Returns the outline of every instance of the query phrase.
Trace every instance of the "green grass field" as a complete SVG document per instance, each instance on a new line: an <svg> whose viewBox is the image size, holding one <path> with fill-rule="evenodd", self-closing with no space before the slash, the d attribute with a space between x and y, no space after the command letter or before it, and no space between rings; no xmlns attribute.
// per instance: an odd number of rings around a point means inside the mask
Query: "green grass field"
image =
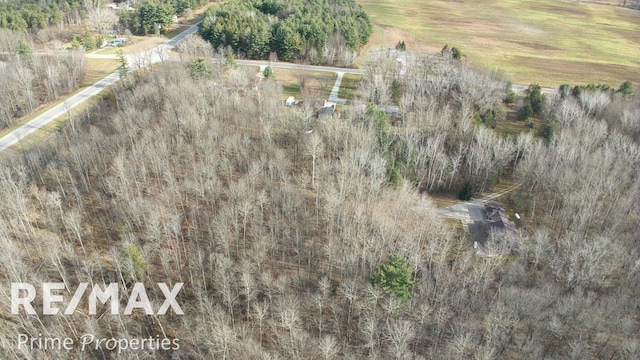
<svg viewBox="0 0 640 360"><path fill-rule="evenodd" d="M446 44L459 48L466 57L466 61L482 69L503 71L513 82L521 84L538 83L544 86L555 86L565 83L573 84L606 83L616 87L626 80L631 80L635 85L640 84L640 11L617 6L579 2L571 0L532 0L528 1L504 0L445 1L441 0L358 0L374 22L374 32L368 47L393 47L400 40L404 40L408 50L421 51L438 51Z"/></svg>
<svg viewBox="0 0 640 360"><path fill-rule="evenodd" d="M343 77L341 85L339 90L338 97L343 99L352 100L356 94L358 89L358 85L362 79L362 75L346 74Z"/></svg>
<svg viewBox="0 0 640 360"><path fill-rule="evenodd" d="M292 95L297 99L305 99L309 100L320 99L326 99L329 95L337 77L336 73L314 72L277 68L273 70L274 72L274 77L277 83L282 86L283 100Z"/></svg>

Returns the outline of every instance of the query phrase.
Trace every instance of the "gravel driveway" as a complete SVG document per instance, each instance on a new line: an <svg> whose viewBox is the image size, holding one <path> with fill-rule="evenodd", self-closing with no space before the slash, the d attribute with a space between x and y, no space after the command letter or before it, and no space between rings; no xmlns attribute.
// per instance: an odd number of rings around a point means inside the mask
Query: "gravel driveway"
<svg viewBox="0 0 640 360"><path fill-rule="evenodd" d="M469 232L473 241L477 241L479 244L484 245L486 237L484 226L485 215L484 210L485 201L481 200L473 200L466 202L460 203L448 208L439 208L435 211L442 217L458 219L462 222L463 228L465 231Z"/></svg>

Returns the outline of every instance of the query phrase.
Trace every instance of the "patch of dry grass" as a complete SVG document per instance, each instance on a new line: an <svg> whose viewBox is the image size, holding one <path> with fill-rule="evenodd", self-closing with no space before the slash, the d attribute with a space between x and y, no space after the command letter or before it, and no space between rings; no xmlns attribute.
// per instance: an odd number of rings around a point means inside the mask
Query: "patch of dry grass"
<svg viewBox="0 0 640 360"><path fill-rule="evenodd" d="M273 76L278 84L282 86L283 92L283 97L293 96L299 99L306 99L310 100L317 99L327 99L329 95L337 77L336 73L314 72L299 70L273 68Z"/></svg>
<svg viewBox="0 0 640 360"><path fill-rule="evenodd" d="M114 59L105 59L87 58L87 74L84 80L81 85L81 87L85 87L90 86L107 76L116 71L119 65L118 60Z"/></svg>
<svg viewBox="0 0 640 360"><path fill-rule="evenodd" d="M157 46L165 42L168 38L164 36L130 36L127 41L120 47L113 47L105 48L94 53L101 54L115 54L121 50L125 54L134 54L143 52L152 49Z"/></svg>
<svg viewBox="0 0 640 360"><path fill-rule="evenodd" d="M437 208L446 208L451 207L458 203L459 201L456 193L452 191L445 192L440 190L439 192L435 192L429 193L429 198Z"/></svg>
<svg viewBox="0 0 640 360"><path fill-rule="evenodd" d="M536 137L539 130L542 125L542 121L537 115L528 120L517 120L516 115L516 106L504 107L505 115L505 119L496 121L495 129L497 133L505 136L509 135L512 136L516 136L523 132L532 132ZM534 127L532 130L529 126L530 122L534 122Z"/></svg>
<svg viewBox="0 0 640 360"><path fill-rule="evenodd" d="M339 91L338 96L343 99L352 100L358 92L358 85L362 79L362 75L346 74L343 77Z"/></svg>

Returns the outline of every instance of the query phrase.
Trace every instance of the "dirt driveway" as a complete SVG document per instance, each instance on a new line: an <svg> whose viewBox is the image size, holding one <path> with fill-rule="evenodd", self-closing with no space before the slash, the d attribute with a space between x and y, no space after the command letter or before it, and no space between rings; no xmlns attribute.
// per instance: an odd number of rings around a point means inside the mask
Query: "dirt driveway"
<svg viewBox="0 0 640 360"><path fill-rule="evenodd" d="M478 200L474 200L466 202L462 202L448 208L439 208L436 210L437 214L443 217L458 219L461 221L464 230L470 233L472 241L476 241L480 244L484 244L486 240L486 235L484 229L484 222L485 218L484 209L484 205L486 201Z"/></svg>
<svg viewBox="0 0 640 360"><path fill-rule="evenodd" d="M484 226L485 218L485 212L484 208L485 204L520 187L520 184L516 184L501 191L476 199L465 202L460 202L448 208L440 208L436 209L436 213L441 217L459 219L463 225L463 229L468 232L471 236L472 241L477 241L480 245L484 245L486 241L486 234Z"/></svg>

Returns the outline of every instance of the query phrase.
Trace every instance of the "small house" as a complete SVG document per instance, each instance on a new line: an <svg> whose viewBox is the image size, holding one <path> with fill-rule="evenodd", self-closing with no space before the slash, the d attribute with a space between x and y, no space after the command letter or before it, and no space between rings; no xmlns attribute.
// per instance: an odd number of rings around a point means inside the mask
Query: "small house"
<svg viewBox="0 0 640 360"><path fill-rule="evenodd" d="M486 217L485 226L488 233L495 232L504 232L510 235L517 236L517 231L514 223L508 220L507 215L505 211L501 206L497 205L489 204L485 204L485 209Z"/></svg>
<svg viewBox="0 0 640 360"><path fill-rule="evenodd" d="M289 96L285 102L285 106L293 106L295 103L295 97L291 96Z"/></svg>

